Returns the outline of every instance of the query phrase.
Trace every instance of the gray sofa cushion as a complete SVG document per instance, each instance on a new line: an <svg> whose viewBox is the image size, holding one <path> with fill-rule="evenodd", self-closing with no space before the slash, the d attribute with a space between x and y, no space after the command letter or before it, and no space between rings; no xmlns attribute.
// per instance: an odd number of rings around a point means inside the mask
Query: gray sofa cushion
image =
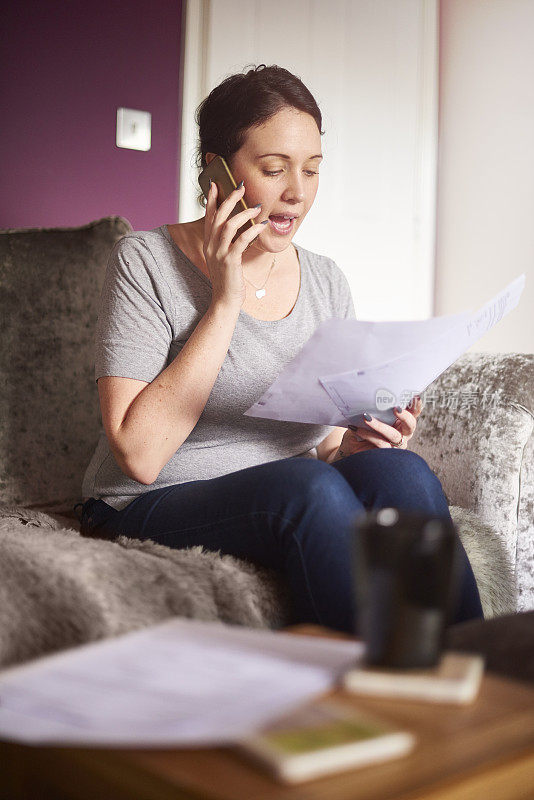
<svg viewBox="0 0 534 800"><path fill-rule="evenodd" d="M76 228L0 230L0 386L0 502L68 511L80 498L83 475L94 449L101 423L97 389L94 379L94 337L99 297L109 253L115 241L131 229L130 223L121 217L107 217Z"/></svg>

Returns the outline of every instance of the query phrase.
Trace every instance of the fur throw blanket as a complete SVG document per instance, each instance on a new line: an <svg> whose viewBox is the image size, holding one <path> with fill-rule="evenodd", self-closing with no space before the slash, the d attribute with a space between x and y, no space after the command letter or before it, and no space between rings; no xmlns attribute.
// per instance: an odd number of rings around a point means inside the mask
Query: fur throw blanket
<svg viewBox="0 0 534 800"><path fill-rule="evenodd" d="M122 536L115 542L82 537L74 520L32 509L17 507L0 507L0 668L22 662L54 651L141 628L175 615L260 628L279 628L288 623L288 598L283 579L275 573L227 555L205 551L199 546L179 551L150 541L142 542ZM505 550L494 530L465 509L451 507L450 511L472 565L479 588L485 616L492 617L515 611L514 577Z"/></svg>

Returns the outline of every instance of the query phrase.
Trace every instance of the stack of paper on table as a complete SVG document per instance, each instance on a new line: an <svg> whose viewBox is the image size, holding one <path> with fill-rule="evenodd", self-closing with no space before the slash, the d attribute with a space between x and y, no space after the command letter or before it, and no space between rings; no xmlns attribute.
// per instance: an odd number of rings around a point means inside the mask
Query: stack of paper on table
<svg viewBox="0 0 534 800"><path fill-rule="evenodd" d="M47 743L122 747L151 747L220 745L230 743L334 687L344 672L361 658L363 645L355 640L348 641L245 628L195 620L174 618L166 622L117 637L78 647L0 672L0 738L33 744Z"/></svg>

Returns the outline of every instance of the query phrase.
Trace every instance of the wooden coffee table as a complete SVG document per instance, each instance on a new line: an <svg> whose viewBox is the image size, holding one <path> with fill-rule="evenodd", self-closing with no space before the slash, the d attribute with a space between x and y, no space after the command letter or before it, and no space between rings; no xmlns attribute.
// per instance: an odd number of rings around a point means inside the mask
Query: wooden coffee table
<svg viewBox="0 0 534 800"><path fill-rule="evenodd" d="M178 800L186 798L208 800L424 800L526 800L534 796L534 687L486 673L478 699L470 706L460 707L359 697L337 690L329 694L361 708L378 713L412 730L419 738L413 754L394 761L340 773L289 787L276 782L231 748L152 750L125 750L37 747L0 742L0 800ZM317 626L296 626L286 629L294 633L350 638Z"/></svg>

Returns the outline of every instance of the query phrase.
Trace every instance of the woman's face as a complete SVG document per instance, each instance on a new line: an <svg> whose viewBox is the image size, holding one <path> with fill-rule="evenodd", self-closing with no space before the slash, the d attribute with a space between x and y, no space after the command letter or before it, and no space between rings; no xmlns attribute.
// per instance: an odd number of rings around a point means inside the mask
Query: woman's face
<svg viewBox="0 0 534 800"><path fill-rule="evenodd" d="M251 128L248 132L244 144L229 161L229 166L237 184L243 179L245 188L244 200L249 208L261 202L262 207L254 222L258 223L268 218L270 222L253 241L248 250L279 252L287 248L315 199L319 182L319 166L322 158L320 133L313 117L294 108L285 107L261 126ZM293 221L273 220L273 216L284 215L294 217Z"/></svg>

